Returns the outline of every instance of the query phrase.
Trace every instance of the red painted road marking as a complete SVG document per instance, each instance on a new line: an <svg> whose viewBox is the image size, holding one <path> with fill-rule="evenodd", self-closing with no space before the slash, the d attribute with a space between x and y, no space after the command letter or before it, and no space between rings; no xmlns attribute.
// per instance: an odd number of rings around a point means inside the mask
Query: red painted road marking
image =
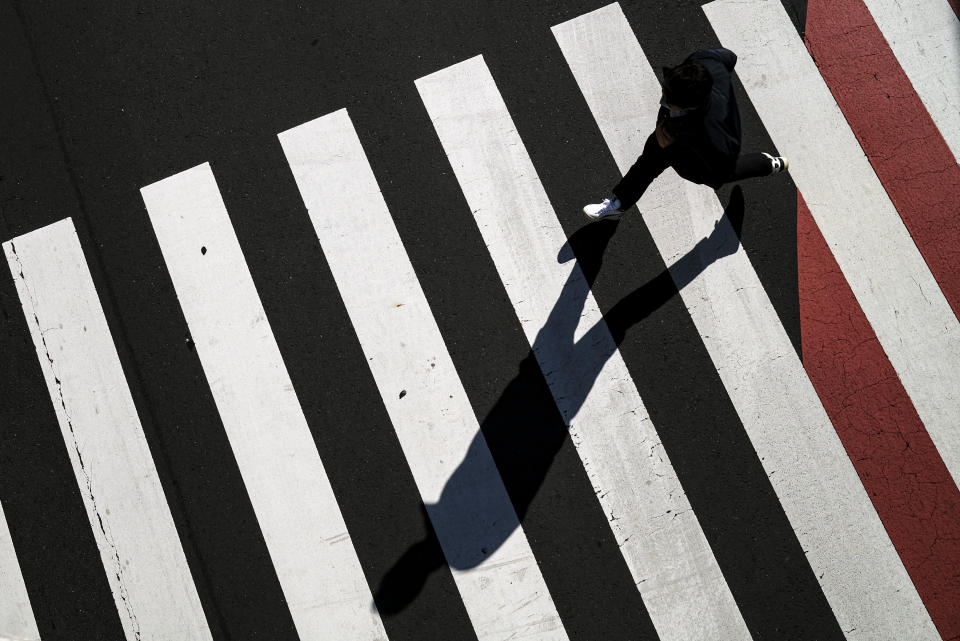
<svg viewBox="0 0 960 641"><path fill-rule="evenodd" d="M799 291L803 358L806 369L886 529L940 634L946 639L960 638L960 494L933 444L801 196L798 193L798 235Z"/></svg>
<svg viewBox="0 0 960 641"><path fill-rule="evenodd" d="M808 48L827 84L955 314L960 315L960 167L862 0L809 0L805 39Z"/></svg>
<svg viewBox="0 0 960 641"><path fill-rule="evenodd" d="M960 636L960 494L801 199L798 205L798 248L802 339L805 365L933 621L945 640ZM809 0L805 41L830 89L955 313L960 313L960 168L862 0ZM960 2L951 0L951 5L960 16Z"/></svg>

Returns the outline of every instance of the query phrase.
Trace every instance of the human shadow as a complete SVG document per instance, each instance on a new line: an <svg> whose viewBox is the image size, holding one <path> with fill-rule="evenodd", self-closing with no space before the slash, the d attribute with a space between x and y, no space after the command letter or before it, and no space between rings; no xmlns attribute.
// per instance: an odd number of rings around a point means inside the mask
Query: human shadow
<svg viewBox="0 0 960 641"><path fill-rule="evenodd" d="M386 615L398 613L416 598L431 573L447 562L455 571L475 568L496 551L519 526L568 435L567 430L607 362L632 327L662 306L713 262L737 251L744 213L743 191L736 185L724 214L711 232L672 265L615 304L607 313L578 339L574 338L593 284L601 268L603 254L620 221L605 220L587 225L573 234L557 254L560 264L577 259L555 304L526 357L520 362L516 376L510 381L483 421L461 463L446 483L438 501L422 507L428 537L412 545L386 573L373 597L377 610ZM496 468L507 489L511 504L503 502L501 493L476 489L490 486L475 481L490 474L490 451L495 456ZM556 421L555 409L528 402L530 390L542 385L545 378L564 421Z"/></svg>

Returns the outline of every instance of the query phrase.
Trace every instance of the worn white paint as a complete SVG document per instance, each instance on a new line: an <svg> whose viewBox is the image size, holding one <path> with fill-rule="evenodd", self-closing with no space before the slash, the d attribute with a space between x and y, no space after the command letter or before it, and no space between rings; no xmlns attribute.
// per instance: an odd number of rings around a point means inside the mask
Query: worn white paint
<svg viewBox="0 0 960 641"><path fill-rule="evenodd" d="M778 150L791 159L790 172L856 297L955 482L960 478L960 324L863 152L782 6L775 1L713 2L704 8L721 40L741 56L736 70Z"/></svg>
<svg viewBox="0 0 960 641"><path fill-rule="evenodd" d="M4 248L100 554L128 641L172 641L212 639L206 621L113 341L72 221L65 219L4 243Z"/></svg>
<svg viewBox="0 0 960 641"><path fill-rule="evenodd" d="M386 635L378 614L371 606L372 596L341 514L209 165L205 163L143 188L141 192L198 353L300 638L306 641L331 641L385 639Z"/></svg>
<svg viewBox="0 0 960 641"><path fill-rule="evenodd" d="M772 2L713 3L704 7L721 40L740 55L737 70L779 150L792 160L790 171L885 346L897 343L898 366L912 395L930 385L939 386L924 409L931 428L957 427L957 323L829 93L780 3ZM704 289L714 305L698 305L693 315L716 314L702 322L706 342L736 404L766 469L842 628L850 639L937 639L936 630L825 414L742 251ZM909 363L910 359L934 358L933 368ZM656 99L648 88L646 104L651 109ZM938 348L955 350L945 357L930 350ZM933 325L915 328L919 336L910 336L912 323ZM735 295L742 303L722 310ZM771 55L770 39L775 43L776 55Z"/></svg>
<svg viewBox="0 0 960 641"><path fill-rule="evenodd" d="M563 626L484 439L471 406L346 110L340 110L281 133L279 138L350 317L470 617L479 639L567 639Z"/></svg>
<svg viewBox="0 0 960 641"><path fill-rule="evenodd" d="M577 263L557 258L567 240L483 58L476 57L417 80L417 87L514 307L606 514L613 532L661 639L667 640L748 639L750 635L619 352Z"/></svg>
<svg viewBox="0 0 960 641"><path fill-rule="evenodd" d="M863 0L915 90L953 153L955 162L960 161L960 21L947 0Z"/></svg>
<svg viewBox="0 0 960 641"><path fill-rule="evenodd" d="M25 641L39 641L39 633L6 519L0 505L0 641L4 637Z"/></svg>

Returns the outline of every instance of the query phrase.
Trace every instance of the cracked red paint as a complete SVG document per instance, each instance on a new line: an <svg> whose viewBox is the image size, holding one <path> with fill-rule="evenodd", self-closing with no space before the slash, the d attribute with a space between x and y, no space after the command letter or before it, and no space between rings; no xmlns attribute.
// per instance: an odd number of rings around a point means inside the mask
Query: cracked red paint
<svg viewBox="0 0 960 641"><path fill-rule="evenodd" d="M805 366L858 473L933 622L944 639L960 639L960 494L801 198L798 198L798 261L802 346ZM862 0L809 0L805 38L809 51L955 314L960 312L960 168ZM949 0L959 17L960 2Z"/></svg>
<svg viewBox="0 0 960 641"><path fill-rule="evenodd" d="M960 167L898 62L862 0L809 0L805 36L806 44L828 86L955 314L960 315L960 214Z"/></svg>
<svg viewBox="0 0 960 641"><path fill-rule="evenodd" d="M932 619L944 639L960 638L960 495L895 372L803 200L798 193L798 268L803 363L859 476Z"/></svg>

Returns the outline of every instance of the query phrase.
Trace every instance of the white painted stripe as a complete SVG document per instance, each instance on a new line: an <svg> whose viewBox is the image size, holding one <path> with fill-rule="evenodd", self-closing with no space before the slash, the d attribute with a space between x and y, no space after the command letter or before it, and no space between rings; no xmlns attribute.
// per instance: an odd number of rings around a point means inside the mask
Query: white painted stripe
<svg viewBox="0 0 960 641"><path fill-rule="evenodd" d="M148 186L141 191L181 305L300 638L306 641L330 641L383 639L387 638L355 551L238 242L210 166L205 163Z"/></svg>
<svg viewBox="0 0 960 641"><path fill-rule="evenodd" d="M936 632L823 407L745 252L741 248L713 190L685 181L670 169L652 185L637 205L662 256L672 264L671 273L779 499L843 629L851 639L924 638ZM637 157L653 127L662 89L619 5L613 4L552 29L620 170L625 173Z"/></svg>
<svg viewBox="0 0 960 641"><path fill-rule="evenodd" d="M899 0L864 0L865 3L915 90L953 153L955 161L960 160L960 21L947 0L912 0L906 3Z"/></svg>
<svg viewBox="0 0 960 641"><path fill-rule="evenodd" d="M19 641L39 641L39 633L22 574L2 507L0 505L0 638L5 637Z"/></svg>
<svg viewBox="0 0 960 641"><path fill-rule="evenodd" d="M4 243L4 249L16 286L118 611L128 641L212 639L123 371L72 221L65 219Z"/></svg>
<svg viewBox="0 0 960 641"><path fill-rule="evenodd" d="M782 6L772 0L713 2L704 7L720 38L740 55L736 70L778 150L791 159L790 172L856 297L955 482L960 482L960 375L960 325L868 161Z"/></svg>
<svg viewBox="0 0 960 641"><path fill-rule="evenodd" d="M508 111L482 58L476 57L415 81L506 289L574 442L656 629L662 640L721 639L750 639L750 635L719 568L584 277L575 261L558 262L558 253L567 241Z"/></svg>
<svg viewBox="0 0 960 641"><path fill-rule="evenodd" d="M566 639L566 633L484 439L477 420L346 110L341 110L278 134L279 138L361 344L471 620L479 639Z"/></svg>

